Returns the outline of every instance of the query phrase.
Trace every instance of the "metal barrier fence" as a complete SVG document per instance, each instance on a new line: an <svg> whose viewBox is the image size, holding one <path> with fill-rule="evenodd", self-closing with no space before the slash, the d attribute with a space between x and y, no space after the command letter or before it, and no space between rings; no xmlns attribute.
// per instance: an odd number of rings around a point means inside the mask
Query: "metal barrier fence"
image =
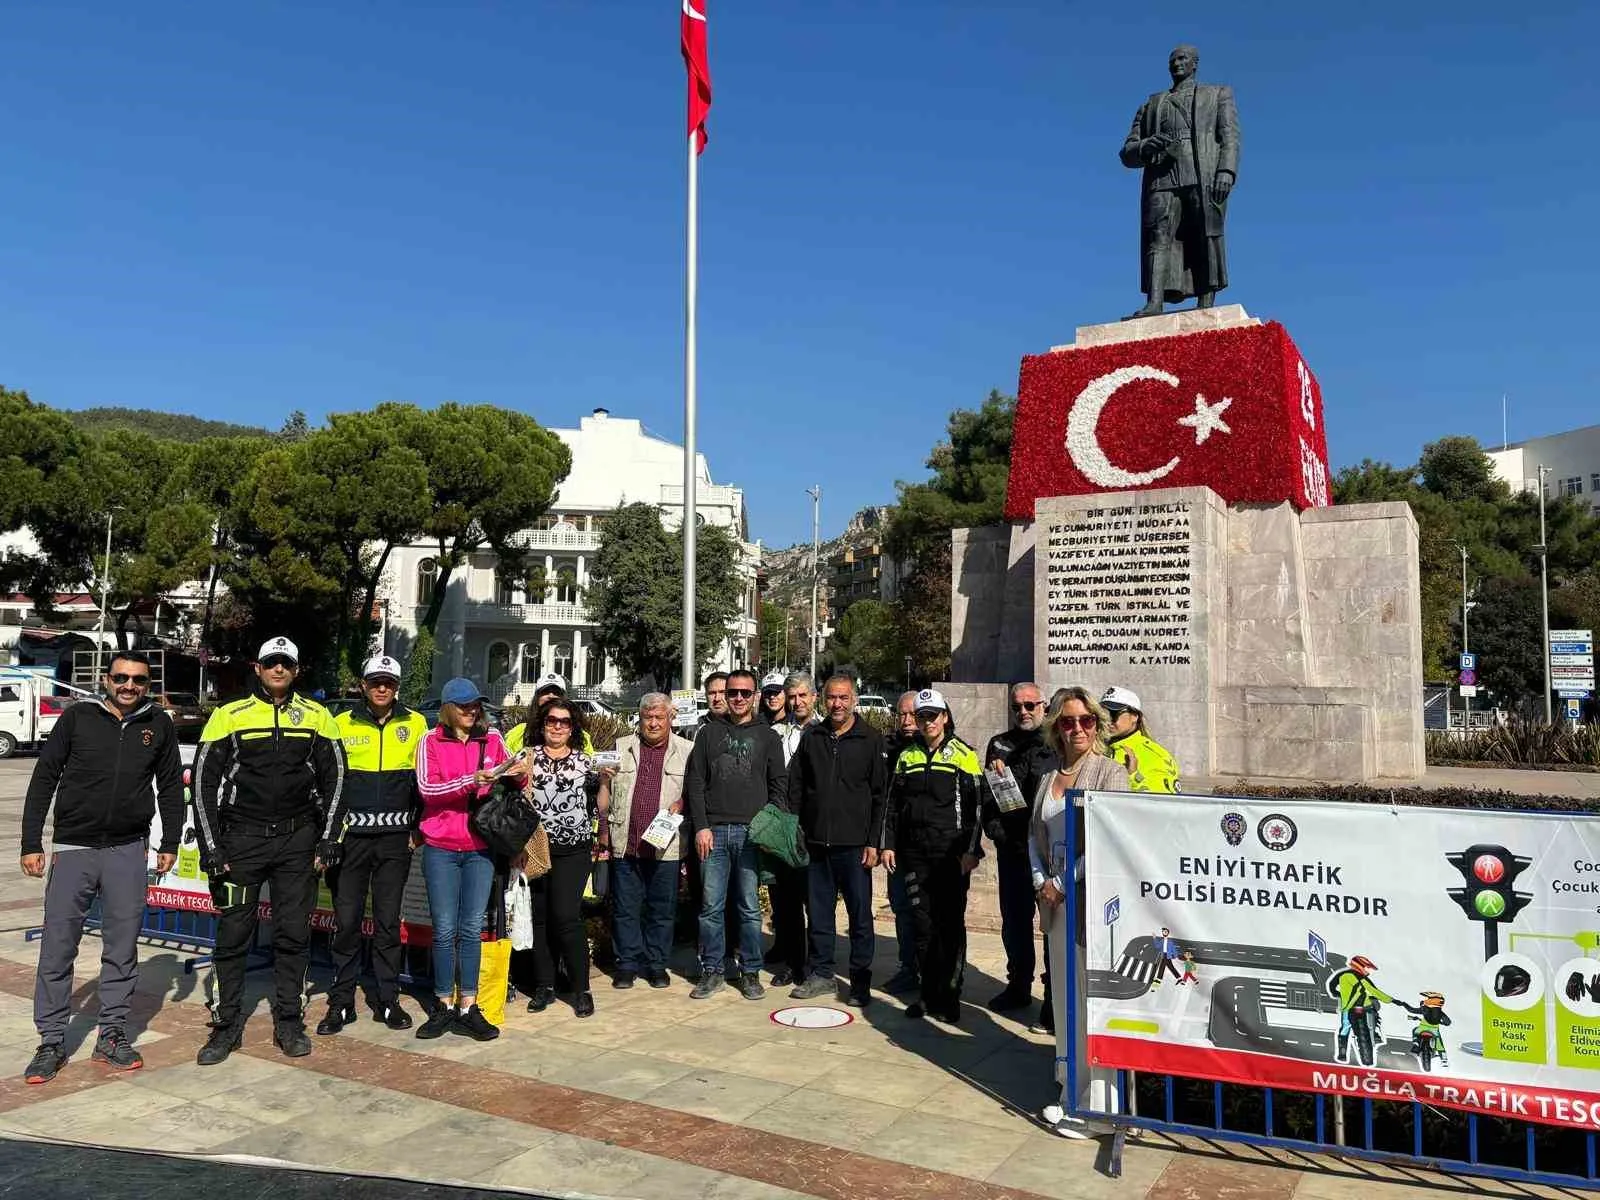
<svg viewBox="0 0 1600 1200"><path fill-rule="evenodd" d="M1065 888L1063 926L1067 932L1064 986L1056 1001L1065 1054L1058 1058L1065 1075L1064 1104L1069 1115L1112 1126L1111 1175L1120 1175L1122 1154L1129 1131L1146 1130L1373 1161L1405 1164L1514 1181L1569 1187L1600 1188L1600 1148L1596 1133L1568 1130L1512 1118L1443 1110L1419 1101L1391 1101L1232 1083L1186 1076L1141 1074L1125 1069L1115 1071L1115 1113L1080 1107L1080 1080L1088 1065L1077 1062L1081 1022L1086 1022L1086 989L1079 986L1087 952L1076 936L1086 900L1081 882ZM1068 817L1061 849L1070 871L1086 850L1081 818ZM1069 793L1075 814L1083 813L1083 793ZM1210 1120L1195 1119L1207 1107Z"/></svg>

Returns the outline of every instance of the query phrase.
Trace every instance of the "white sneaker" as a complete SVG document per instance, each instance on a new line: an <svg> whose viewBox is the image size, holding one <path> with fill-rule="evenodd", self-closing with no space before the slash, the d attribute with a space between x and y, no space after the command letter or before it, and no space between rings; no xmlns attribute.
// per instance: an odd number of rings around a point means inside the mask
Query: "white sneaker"
<svg viewBox="0 0 1600 1200"><path fill-rule="evenodd" d="M1086 1122L1081 1119L1067 1115L1060 1104L1052 1104L1044 1107L1039 1114L1040 1119L1059 1136L1072 1140L1089 1140L1091 1135L1087 1130Z"/></svg>

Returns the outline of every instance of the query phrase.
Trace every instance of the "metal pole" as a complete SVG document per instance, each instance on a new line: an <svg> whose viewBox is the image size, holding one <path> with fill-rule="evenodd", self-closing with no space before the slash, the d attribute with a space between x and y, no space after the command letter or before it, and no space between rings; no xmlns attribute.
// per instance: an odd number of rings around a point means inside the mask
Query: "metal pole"
<svg viewBox="0 0 1600 1200"><path fill-rule="evenodd" d="M1468 634L1468 618L1469 608L1467 584L1467 571L1468 553L1465 546L1459 546L1462 562L1462 611L1463 633L1462 652L1465 656L1469 651ZM1470 696L1463 693L1464 713L1464 727L1470 734Z"/></svg>
<svg viewBox="0 0 1600 1200"><path fill-rule="evenodd" d="M806 491L813 498L813 578L811 614L810 673L814 679L817 671L818 649L818 618L820 571L820 503L821 488L819 483Z"/></svg>
<svg viewBox="0 0 1600 1200"><path fill-rule="evenodd" d="M97 629L95 666L97 673L102 670L103 643L106 619L107 600L110 582L110 559L114 513L113 509L108 511L104 564L101 583L101 596Z"/></svg>
<svg viewBox="0 0 1600 1200"><path fill-rule="evenodd" d="M1540 528L1541 589L1542 633L1541 656L1544 667L1544 712L1547 726L1553 723L1552 710L1549 641L1548 584L1547 557L1548 552L1545 524L1545 475L1553 469L1541 463L1538 468L1540 485L1539 496Z"/></svg>
<svg viewBox="0 0 1600 1200"><path fill-rule="evenodd" d="M687 139L688 166L685 301L686 325L685 330L684 469L683 522L682 526L684 567L682 613L683 631L683 688L693 688L697 670L695 649L696 509L697 456L696 451L697 355L696 328L698 229L698 154L697 131L691 130Z"/></svg>

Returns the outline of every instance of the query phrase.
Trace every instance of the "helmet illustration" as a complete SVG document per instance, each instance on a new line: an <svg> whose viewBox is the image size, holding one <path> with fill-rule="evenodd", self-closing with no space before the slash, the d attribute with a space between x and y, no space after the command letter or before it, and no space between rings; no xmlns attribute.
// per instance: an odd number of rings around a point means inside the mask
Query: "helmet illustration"
<svg viewBox="0 0 1600 1200"><path fill-rule="evenodd" d="M1423 991L1421 995L1421 1007L1426 1008L1443 1008L1445 1001L1445 996L1441 993L1434 991Z"/></svg>
<svg viewBox="0 0 1600 1200"><path fill-rule="evenodd" d="M1360 975L1366 975L1377 969L1370 958L1363 955L1357 955L1349 960L1349 966Z"/></svg>

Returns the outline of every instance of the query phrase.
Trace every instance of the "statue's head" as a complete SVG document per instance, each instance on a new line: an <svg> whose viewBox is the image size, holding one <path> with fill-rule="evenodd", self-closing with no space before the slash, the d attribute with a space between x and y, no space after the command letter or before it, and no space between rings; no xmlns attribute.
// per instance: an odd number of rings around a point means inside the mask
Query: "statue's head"
<svg viewBox="0 0 1600 1200"><path fill-rule="evenodd" d="M1172 51L1169 57L1169 71L1175 84L1195 75L1199 59L1198 49L1191 45L1180 45Z"/></svg>

